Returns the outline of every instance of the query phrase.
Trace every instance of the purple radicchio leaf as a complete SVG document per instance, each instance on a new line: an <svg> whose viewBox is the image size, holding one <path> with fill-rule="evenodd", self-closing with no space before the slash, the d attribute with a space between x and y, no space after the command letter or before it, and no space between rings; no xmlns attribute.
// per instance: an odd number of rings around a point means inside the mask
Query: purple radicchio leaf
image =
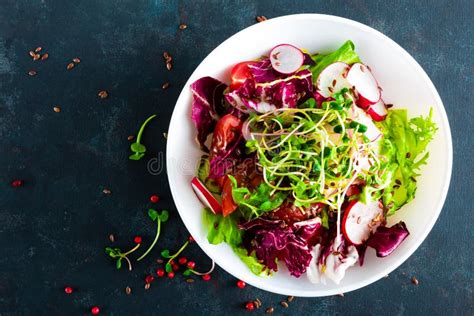
<svg viewBox="0 0 474 316"><path fill-rule="evenodd" d="M213 130L215 126L215 120L226 111L223 106L223 95L224 91L227 87L225 84L211 77L203 77L191 84L191 91L193 96L192 111L192 119L198 132L197 139L202 149L208 152L208 150L204 144L208 136Z"/></svg>
<svg viewBox="0 0 474 316"><path fill-rule="evenodd" d="M410 234L406 227L405 223L401 221L391 227L379 226L374 234L369 238L367 242L367 246L375 249L378 257L384 257L390 255L406 238Z"/></svg>

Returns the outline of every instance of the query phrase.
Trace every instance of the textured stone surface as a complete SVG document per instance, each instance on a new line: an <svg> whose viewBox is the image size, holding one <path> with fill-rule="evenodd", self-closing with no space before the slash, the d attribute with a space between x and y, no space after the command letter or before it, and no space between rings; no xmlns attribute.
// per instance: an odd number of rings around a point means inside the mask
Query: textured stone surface
<svg viewBox="0 0 474 316"><path fill-rule="evenodd" d="M277 313L307 315L334 314L427 314L465 315L473 313L473 255L472 251L473 143L473 30L472 23L473 1L270 1L99 1L1 0L0 5L0 315L77 315L87 313L91 305L99 305L106 315L199 314L226 314L247 313L242 307L247 300L259 297L265 307L274 306ZM446 204L436 226L417 252L389 277L343 297L297 299L284 311L278 304L284 298L249 287L242 291L235 286L235 279L220 269L215 272L211 281L188 284L180 276L172 280L156 280L148 292L143 289L144 276L156 267L157 250L131 272L114 270L113 264L103 253L110 233L115 234L117 247L131 247L134 234L141 234L146 242L153 238L154 228L144 214L149 205L148 196L156 192L162 198L158 207L170 209L171 218L163 232L159 246L176 250L188 235L173 205L165 174L153 176L147 172L146 161L129 162L127 136L135 134L140 122L152 113L158 113L159 119L150 125L143 139L153 157L166 146L161 133L166 131L173 107L181 88L192 71L211 50L232 34L254 23L257 15L270 17L303 12L334 14L356 20L378 29L402 45L425 69L435 84L445 104L452 128L455 156L452 183ZM210 262L195 244L185 253L204 268ZM45 62L33 62L27 52L38 46L50 54ZM165 49L173 55L174 65L172 72L166 71L161 54ZM25 179L25 185L17 189L10 188L9 182L16 178ZM83 61L68 72L66 67L74 56ZM65 284L75 287L77 292L68 296L62 291ZM101 101L97 96L99 90L108 90L109 98ZM161 85L168 80L172 86L163 92ZM26 74L32 68L39 73L33 78ZM132 287L133 293L128 297L124 291L126 286ZM415 275L420 283L415 287L410 280ZM189 24L185 31L178 30L178 24ZM102 188L109 188L113 194L103 195ZM53 111L54 105L62 108L60 114Z"/></svg>

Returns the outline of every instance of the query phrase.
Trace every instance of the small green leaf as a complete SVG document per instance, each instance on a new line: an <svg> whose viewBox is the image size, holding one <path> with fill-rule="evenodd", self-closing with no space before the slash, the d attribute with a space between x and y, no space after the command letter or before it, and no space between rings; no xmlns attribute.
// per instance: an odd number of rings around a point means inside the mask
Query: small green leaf
<svg viewBox="0 0 474 316"><path fill-rule="evenodd" d="M169 216L169 215L168 211L164 210L163 210L159 216L159 218L161 221L162 222L166 222L168 220Z"/></svg>
<svg viewBox="0 0 474 316"><path fill-rule="evenodd" d="M139 160L145 155L142 153L136 153L129 156L130 161L131 160Z"/></svg>
<svg viewBox="0 0 474 316"><path fill-rule="evenodd" d="M172 272L172 267L170 263L168 263L170 262L166 263L165 268L165 270L167 273Z"/></svg>
<svg viewBox="0 0 474 316"><path fill-rule="evenodd" d="M170 254L168 249L166 249L162 251L161 254L164 258L170 258Z"/></svg>
<svg viewBox="0 0 474 316"><path fill-rule="evenodd" d="M120 269L122 265L121 266L121 262L122 258L119 258L116 262L116 268L119 269Z"/></svg>
<svg viewBox="0 0 474 316"><path fill-rule="evenodd" d="M146 147L142 144L135 142L136 143L132 143L130 147L131 151L137 153L145 153L146 151Z"/></svg>
<svg viewBox="0 0 474 316"><path fill-rule="evenodd" d="M184 271L183 274L184 276L188 276L191 275L192 271L191 269L188 269Z"/></svg>
<svg viewBox="0 0 474 316"><path fill-rule="evenodd" d="M157 221L156 220L158 217L158 213L157 211L153 209L149 209L148 211L148 215L153 221Z"/></svg>

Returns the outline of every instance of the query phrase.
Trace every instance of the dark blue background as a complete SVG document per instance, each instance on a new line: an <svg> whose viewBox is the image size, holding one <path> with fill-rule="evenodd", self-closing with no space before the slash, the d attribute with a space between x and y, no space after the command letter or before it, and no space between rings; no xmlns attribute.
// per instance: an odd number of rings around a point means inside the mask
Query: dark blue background
<svg viewBox="0 0 474 316"><path fill-rule="evenodd" d="M457 315L473 313L473 230L472 226L473 168L473 28L472 23L473 1L137 1L0 0L0 315L74 315L87 313L91 305L99 305L106 315L197 314L223 314L246 313L242 304L257 297L263 301L263 307L274 306L279 314L436 314ZM135 134L141 121L154 112L160 116L146 131L144 141L152 158L166 149L162 133L166 131L175 101L188 76L208 53L229 36L254 23L257 15L272 17L300 12L327 13L354 19L381 31L403 46L425 69L438 89L447 110L452 130L455 156L452 182L446 204L436 226L415 254L387 278L358 291L339 296L309 299L298 298L284 311L278 303L285 298L248 287L240 291L235 285L236 280L218 268L211 281L188 284L181 275L172 280L156 280L148 292L143 289L143 277L158 266L155 261L161 248L177 249L187 237L187 233L173 205L165 173L154 177L147 172L145 160L130 162L127 136ZM170 209L171 218L164 228L159 247L131 272L116 269L103 252L110 233L115 234L118 246L129 248L136 233L142 235L148 244L156 229L144 214L149 205L148 198L153 192L159 194L162 200L157 207ZM204 269L210 262L194 244L184 253ZM39 45L51 56L46 62L33 62L27 52ZM170 73L165 69L162 54L166 49L174 56L174 67ZM10 181L16 178L25 179L25 186L15 189L10 187ZM75 56L83 61L69 72L65 67ZM110 98L100 101L96 92L104 89L110 92ZM78 289L70 297L62 292L66 284ZM415 275L421 283L416 287L409 281ZM177 30L181 21L189 25L185 31ZM160 88L166 80L172 84L168 91ZM34 78L26 74L31 68L39 72ZM127 297L123 289L132 286L133 294ZM52 106L61 106L62 113L53 113ZM113 192L107 196L101 192L106 186Z"/></svg>

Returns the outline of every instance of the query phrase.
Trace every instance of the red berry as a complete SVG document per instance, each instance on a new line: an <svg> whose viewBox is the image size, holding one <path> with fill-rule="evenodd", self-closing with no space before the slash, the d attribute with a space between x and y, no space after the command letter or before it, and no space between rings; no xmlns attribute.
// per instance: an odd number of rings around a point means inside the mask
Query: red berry
<svg viewBox="0 0 474 316"><path fill-rule="evenodd" d="M246 309L250 311L253 310L254 310L255 306L253 302L248 302L245 306Z"/></svg>
<svg viewBox="0 0 474 316"><path fill-rule="evenodd" d="M18 187L22 186L23 182L22 180L14 180L11 182L11 186L14 187Z"/></svg>
<svg viewBox="0 0 474 316"><path fill-rule="evenodd" d="M142 237L141 236L137 236L134 238L134 241L136 244L140 244L142 241Z"/></svg>
<svg viewBox="0 0 474 316"><path fill-rule="evenodd" d="M163 277L165 274L165 270L160 268L161 269L157 269L156 272L156 273L159 277Z"/></svg>
<svg viewBox="0 0 474 316"><path fill-rule="evenodd" d="M202 274L202 279L205 281L209 281L211 279L211 275L209 274L204 274L203 276Z"/></svg>
<svg viewBox="0 0 474 316"><path fill-rule="evenodd" d="M157 195L154 195L150 196L150 201L153 203L157 203L159 201L159 197Z"/></svg>
<svg viewBox="0 0 474 316"><path fill-rule="evenodd" d="M185 257L181 257L181 259L180 257L178 261L179 263L179 264L183 265L187 263L187 258Z"/></svg>
<svg viewBox="0 0 474 316"><path fill-rule="evenodd" d="M152 275L148 275L147 277L146 275L145 281L146 283L150 283L154 281L154 277Z"/></svg>
<svg viewBox="0 0 474 316"><path fill-rule="evenodd" d="M171 279L174 278L175 275L174 272L168 272L167 276L169 276L167 277Z"/></svg>
<svg viewBox="0 0 474 316"><path fill-rule="evenodd" d="M72 294L73 292L73 288L68 286L69 287L65 287L64 290L66 294Z"/></svg>
<svg viewBox="0 0 474 316"><path fill-rule="evenodd" d="M195 262L191 261L190 260L187 264L187 267L190 269L194 269L195 267Z"/></svg>
<svg viewBox="0 0 474 316"><path fill-rule="evenodd" d="M190 235L188 238L188 241L191 242L195 242L194 238Z"/></svg>
<svg viewBox="0 0 474 316"><path fill-rule="evenodd" d="M173 264L172 266L172 270L174 271L178 271L179 270L179 266L177 264Z"/></svg>
<svg viewBox="0 0 474 316"><path fill-rule="evenodd" d="M91 313L94 315L98 315L100 312L100 308L97 306L93 306L91 309Z"/></svg>
<svg viewBox="0 0 474 316"><path fill-rule="evenodd" d="M245 288L246 284L244 281L240 280L237 282L237 287L241 288L241 289Z"/></svg>

